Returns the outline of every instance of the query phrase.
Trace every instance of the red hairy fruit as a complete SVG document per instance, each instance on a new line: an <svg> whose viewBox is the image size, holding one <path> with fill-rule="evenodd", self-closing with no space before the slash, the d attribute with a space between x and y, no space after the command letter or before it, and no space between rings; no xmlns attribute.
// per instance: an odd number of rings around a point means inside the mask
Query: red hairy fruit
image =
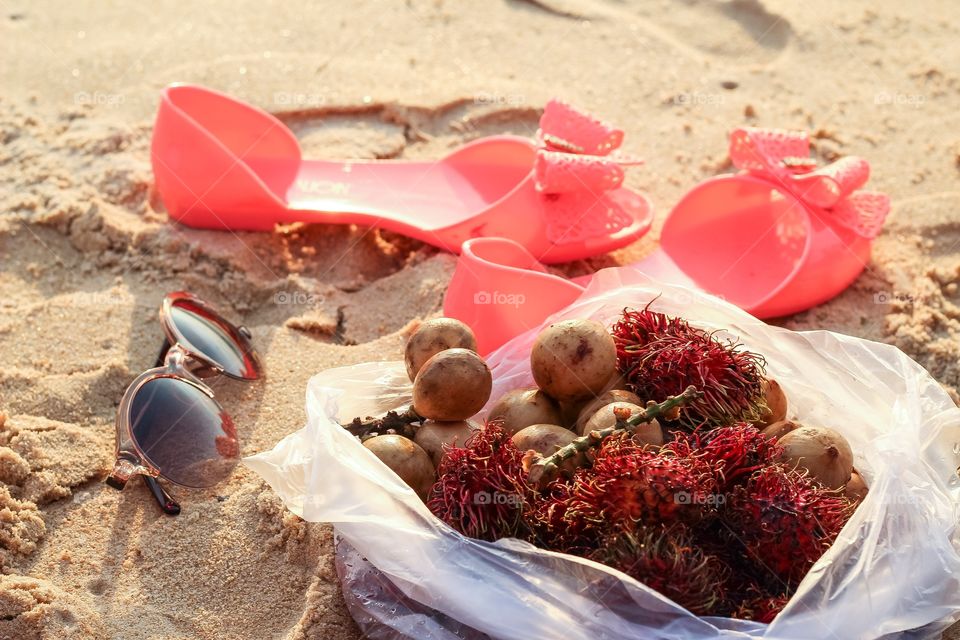
<svg viewBox="0 0 960 640"><path fill-rule="evenodd" d="M739 422L729 426L721 427L701 433L687 434L680 432L675 433L674 441L664 446L678 455L699 454L717 470L720 489L725 492L738 484L742 484L754 472L775 462L782 451L774 441L764 436L756 427L744 422Z"/></svg>
<svg viewBox="0 0 960 640"><path fill-rule="evenodd" d="M491 541L506 537L525 537L527 533L523 515L536 494L528 484L522 465L523 453L512 443L510 435L495 421L489 423L469 437L462 447L454 446L448 448L438 468L438 478L431 490L427 504L435 515L460 532L470 537Z"/></svg>
<svg viewBox="0 0 960 640"><path fill-rule="evenodd" d="M690 530L683 525L641 527L634 531L622 531L606 536L600 547L590 554L589 558L622 571L698 615L712 615L724 599L724 586L729 570L720 559L705 552L695 544Z"/></svg>
<svg viewBox="0 0 960 640"><path fill-rule="evenodd" d="M733 423L739 421L754 422L760 419L766 410L763 385L765 360L757 354L744 350L733 341L720 339L716 335L691 326L685 320L650 310L649 305L641 310L624 310L621 318L611 329L617 349L617 366L627 383L628 388L642 398L664 398L678 394L691 385L703 393L703 397L687 406L681 414L678 423L690 431L705 423L712 425Z"/></svg>
<svg viewBox="0 0 960 640"><path fill-rule="evenodd" d="M531 505L525 517L530 534L529 541L537 546L576 555L587 556L597 546L597 536L592 524L581 518L577 518L570 510L574 484L569 481L558 479L549 485Z"/></svg>
<svg viewBox="0 0 960 640"><path fill-rule="evenodd" d="M649 448L633 442L627 433L619 433L608 437L597 451L592 467L579 469L574 476L569 490L552 499L563 503L554 510L561 512L564 523L574 531L605 531L611 528L628 529L632 523L655 524L668 524L676 522L696 522L715 514L713 498L717 489L715 471L704 459L696 455L677 456L669 452L659 455Z"/></svg>
<svg viewBox="0 0 960 640"><path fill-rule="evenodd" d="M723 520L745 547L753 563L771 573L781 581L792 586L798 584L813 565L834 541L853 510L855 505L840 493L826 489L798 471L774 464L753 473L744 484L736 487L729 493L722 515Z"/></svg>
<svg viewBox="0 0 960 640"><path fill-rule="evenodd" d="M733 613L731 617L750 620L766 624L770 624L786 605L791 597L787 594L773 595L763 593L756 590L740 603Z"/></svg>

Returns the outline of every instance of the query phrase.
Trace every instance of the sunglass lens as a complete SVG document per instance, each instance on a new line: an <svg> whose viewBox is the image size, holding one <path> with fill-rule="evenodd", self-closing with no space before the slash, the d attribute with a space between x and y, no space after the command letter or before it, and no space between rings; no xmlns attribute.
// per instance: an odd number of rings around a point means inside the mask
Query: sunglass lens
<svg viewBox="0 0 960 640"><path fill-rule="evenodd" d="M194 351L201 354L221 366L226 374L238 378L253 379L259 377L259 365L249 341L239 330L215 313L188 300L176 300L170 309L170 318L174 328L183 342Z"/></svg>
<svg viewBox="0 0 960 640"><path fill-rule="evenodd" d="M195 385L179 378L163 377L150 380L143 385L132 399L130 419L133 438L149 462L159 469L162 476L176 483L193 488L209 487L218 483L229 475L239 460L239 447L235 428L230 418L216 402Z"/></svg>

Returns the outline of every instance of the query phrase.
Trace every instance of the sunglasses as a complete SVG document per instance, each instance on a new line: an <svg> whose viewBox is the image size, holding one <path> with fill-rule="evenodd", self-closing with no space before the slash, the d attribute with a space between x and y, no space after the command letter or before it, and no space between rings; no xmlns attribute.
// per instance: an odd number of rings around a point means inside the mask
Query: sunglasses
<svg viewBox="0 0 960 640"><path fill-rule="evenodd" d="M133 475L140 475L165 513L176 516L181 507L158 482L158 477L189 488L206 488L221 482L231 473L239 460L239 445L234 423L214 397L214 392L203 380L223 375L233 379L251 381L262 377L260 361L251 344L251 332L227 321L206 302L187 292L173 292L164 297L159 313L165 340L154 367L137 377L125 391L116 417L116 463L106 482L115 489L122 489Z"/></svg>

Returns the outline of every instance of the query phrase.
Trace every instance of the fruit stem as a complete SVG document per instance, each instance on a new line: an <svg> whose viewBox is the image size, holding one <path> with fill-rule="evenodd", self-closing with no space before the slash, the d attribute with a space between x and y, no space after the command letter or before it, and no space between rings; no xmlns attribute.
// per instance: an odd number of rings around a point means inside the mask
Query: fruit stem
<svg viewBox="0 0 960 640"><path fill-rule="evenodd" d="M678 395L669 397L661 403L648 402L645 410L625 420L619 416L615 425L599 430L594 430L574 440L548 457L539 457L528 460L528 480L535 486L544 487L558 475L561 464L579 454L597 446L606 438L617 432L633 432L636 427L659 417L675 419L681 407L701 397L703 393L691 385Z"/></svg>
<svg viewBox="0 0 960 640"><path fill-rule="evenodd" d="M348 424L340 425L363 441L376 435L393 434L398 434L412 439L416 430L411 423L422 423L425 419L416 412L411 405L402 414L392 410L380 418L367 417L364 421L358 417Z"/></svg>

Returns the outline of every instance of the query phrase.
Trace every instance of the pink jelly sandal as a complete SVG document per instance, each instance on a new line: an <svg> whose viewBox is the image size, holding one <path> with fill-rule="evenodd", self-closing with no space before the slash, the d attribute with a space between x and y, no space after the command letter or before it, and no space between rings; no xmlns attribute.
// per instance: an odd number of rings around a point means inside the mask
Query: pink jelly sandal
<svg viewBox="0 0 960 640"><path fill-rule="evenodd" d="M457 253L465 240L482 236L500 236L519 242L541 261L551 263L584 258L625 246L650 229L652 207L645 196L621 186L629 160L614 153L624 139L622 131L558 101L550 101L544 109L536 141L516 136L490 136L468 143L437 162L303 160L297 139L281 121L264 111L203 87L174 84L163 91L153 136L151 156L157 188L171 217L193 227L241 230L272 230L277 223L315 222L383 227Z"/></svg>
<svg viewBox="0 0 960 640"><path fill-rule="evenodd" d="M731 134L730 157L741 173L714 177L695 187L678 202L665 221L658 248L651 256L629 267L665 282L700 288L722 297L760 318L783 316L810 308L839 294L861 273L869 259L871 240L879 234L891 203L885 194L857 191L869 178L869 164L859 157L846 157L818 170L809 156L809 139L806 133L740 127ZM504 239L485 239L466 242L445 300L445 315L462 319L475 329L481 351L486 353L526 329L539 325L546 317L576 299L589 277L570 281L547 272L522 247Z"/></svg>

